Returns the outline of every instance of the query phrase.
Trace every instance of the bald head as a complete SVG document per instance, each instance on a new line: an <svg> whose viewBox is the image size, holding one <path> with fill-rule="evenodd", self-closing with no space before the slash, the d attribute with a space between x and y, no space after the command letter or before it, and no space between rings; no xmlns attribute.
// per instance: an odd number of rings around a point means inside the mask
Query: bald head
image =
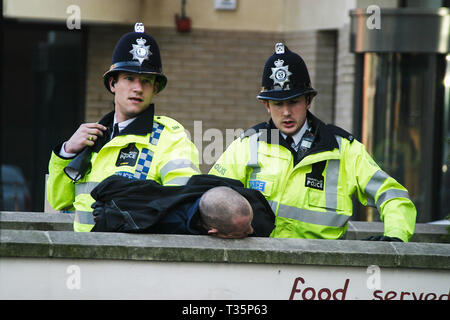
<svg viewBox="0 0 450 320"><path fill-rule="evenodd" d="M251 224L253 217L252 207L246 198L231 188L220 186L211 189L204 193L200 201L199 207L202 221L208 229L208 234L217 236L223 238L242 238L254 232Z"/></svg>

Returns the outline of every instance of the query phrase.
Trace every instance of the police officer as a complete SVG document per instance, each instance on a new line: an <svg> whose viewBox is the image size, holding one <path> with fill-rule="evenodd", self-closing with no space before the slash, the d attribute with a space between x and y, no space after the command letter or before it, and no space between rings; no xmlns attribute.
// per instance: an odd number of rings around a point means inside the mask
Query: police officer
<svg viewBox="0 0 450 320"><path fill-rule="evenodd" d="M371 240L408 241L414 232L416 209L409 197L407 190L378 166L367 152L362 144L346 131L336 126L323 123L309 111L312 100L317 93L312 87L308 71L304 60L281 43L276 43L275 52L266 62L262 78L262 89L257 98L261 100L271 118L268 122L259 124L246 131L229 146L210 171L211 174L240 180L247 187L260 190L270 203L276 215L276 227L270 236L286 238L312 238L339 239L345 235L352 212L352 195L356 195L361 204L377 207L385 227L384 235Z"/></svg>
<svg viewBox="0 0 450 320"><path fill-rule="evenodd" d="M52 152L49 164L49 176L47 182L48 200L52 207L58 210L65 209L75 209L74 231L90 231L94 224L91 205L94 201L89 193L96 185L109 176L120 175L133 179L152 179L162 185L184 185L191 176L199 173L199 164L198 151L195 146L188 138L182 125L167 116L154 116L154 106L151 102L153 97L164 89L168 80L162 72L162 65L158 45L154 38L145 32L143 23L136 23L135 31L123 35L114 49L111 68L103 75L105 88L114 95L114 110L107 114L97 123L83 123L69 140L56 147Z"/></svg>

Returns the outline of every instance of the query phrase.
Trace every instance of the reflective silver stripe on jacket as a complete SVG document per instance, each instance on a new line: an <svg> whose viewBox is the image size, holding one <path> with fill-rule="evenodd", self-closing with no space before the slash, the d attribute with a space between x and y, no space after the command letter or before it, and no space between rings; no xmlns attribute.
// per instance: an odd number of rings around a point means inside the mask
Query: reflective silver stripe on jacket
<svg viewBox="0 0 450 320"><path fill-rule="evenodd" d="M378 170L371 178L365 188L364 193L366 194L367 198L367 205L370 206L375 207L375 201L374 199L376 194L388 177L389 177L388 174L381 170Z"/></svg>
<svg viewBox="0 0 450 320"><path fill-rule="evenodd" d="M339 151L341 152L341 147L342 137L337 135L335 135L335 138L337 142L339 147Z"/></svg>
<svg viewBox="0 0 450 320"><path fill-rule="evenodd" d="M170 180L165 183L164 185L177 185L179 186L186 185L190 177L182 176L184 177L177 177Z"/></svg>
<svg viewBox="0 0 450 320"><path fill-rule="evenodd" d="M331 159L327 161L326 177L325 184L325 190L326 208L332 212L336 212L338 202L337 193L339 180L340 164L340 159ZM339 152L341 152L341 142L342 138L336 135L335 137L339 147Z"/></svg>
<svg viewBox="0 0 450 320"><path fill-rule="evenodd" d="M185 159L177 159L169 161L160 171L162 181L166 175L171 171L182 168L189 168L189 167L193 168L196 172L200 173L199 169L189 160ZM75 196L82 194L90 194L93 189L100 183L98 182L83 182L75 184ZM190 177L179 177L171 180L169 183L173 184L184 185Z"/></svg>
<svg viewBox="0 0 450 320"><path fill-rule="evenodd" d="M380 213L380 209L381 205L386 201L396 198L403 198L410 199L408 192L404 190L395 189L391 189L387 190L380 195L375 203L374 199L376 194L389 176L388 174L381 170L378 170L371 178L366 186L364 191L367 197L367 205L377 208Z"/></svg>
<svg viewBox="0 0 450 320"><path fill-rule="evenodd" d="M278 202L272 200L268 200L268 202L273 212L275 213L277 209L278 203Z"/></svg>
<svg viewBox="0 0 450 320"><path fill-rule="evenodd" d="M344 227L350 217L345 215L338 214L336 211L338 202L337 194L339 178L340 159L331 159L327 161L325 191L324 189L326 202L325 206L328 211L324 212L316 211L298 208L280 204L278 210L278 216L314 224L336 227ZM254 134L249 137L250 153L250 159L247 165L254 168L253 172L250 178L254 178L255 173L259 171L260 167L258 163L258 156L257 152L259 146L258 142L259 134ZM276 212L278 202L270 200L269 203L273 211ZM340 150L341 146L341 137L335 136Z"/></svg>
<svg viewBox="0 0 450 320"><path fill-rule="evenodd" d="M281 217L288 218L308 223L326 226L335 227L344 227L349 220L350 216L344 215L339 214L333 211L329 211L323 212L304 209L289 206L281 204L279 204L278 211L278 216Z"/></svg>
<svg viewBox="0 0 450 320"><path fill-rule="evenodd" d="M335 212L336 212L338 198L337 200L337 196L338 182L339 177L339 173L340 159L334 160L328 160L328 165L326 170L325 193L326 204L326 208Z"/></svg>
<svg viewBox="0 0 450 320"><path fill-rule="evenodd" d="M92 212L75 210L75 214L75 218L74 216L75 221L81 224L86 224L93 225L95 224L93 214Z"/></svg>
<svg viewBox="0 0 450 320"><path fill-rule="evenodd" d="M251 167L253 169L250 175L250 179L256 179L256 174L260 172L261 170L260 166L258 162L258 157L259 139L258 139L261 134L261 131L250 136L249 138L250 158L247 164L247 166Z"/></svg>
<svg viewBox="0 0 450 320"><path fill-rule="evenodd" d="M385 202L392 199L399 198L403 198L410 199L409 194L408 192L404 190L394 189L389 189L381 194L378 199L376 203L377 208L380 213L381 211L381 205Z"/></svg>
<svg viewBox="0 0 450 320"><path fill-rule="evenodd" d="M175 159L168 162L160 169L160 173L161 179L163 182L165 176L170 172L174 170L185 168L191 168L200 173L199 169L196 167L194 163L187 159Z"/></svg>
<svg viewBox="0 0 450 320"><path fill-rule="evenodd" d="M85 182L83 183L79 183L75 184L75 197L81 194L90 194L93 189L100 183L96 182Z"/></svg>
<svg viewBox="0 0 450 320"><path fill-rule="evenodd" d="M350 218L350 216L339 214L336 212L338 202L337 193L339 177L339 173L340 159L330 159L328 163L326 171L325 192L325 203L326 211L324 212L311 210L288 206L280 203L278 210L278 216L297 220L308 223L333 227L344 227ZM272 208L276 208L276 204L271 203Z"/></svg>
<svg viewBox="0 0 450 320"><path fill-rule="evenodd" d="M259 143L258 139L261 134L261 132L259 132L254 134L249 137L250 157L249 162L248 160L247 166L254 168L258 168L260 167L258 163L258 151Z"/></svg>

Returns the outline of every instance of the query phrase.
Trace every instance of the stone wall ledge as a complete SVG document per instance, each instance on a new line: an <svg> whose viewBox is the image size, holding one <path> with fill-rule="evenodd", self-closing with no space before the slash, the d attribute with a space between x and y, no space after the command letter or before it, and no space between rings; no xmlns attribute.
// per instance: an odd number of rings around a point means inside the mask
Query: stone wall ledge
<svg viewBox="0 0 450 320"><path fill-rule="evenodd" d="M278 239L272 238L221 239L208 236L139 234L111 233L77 233L69 231L9 230L0 228L0 257L49 258L117 260L185 262L228 263L275 264L340 266L357 267L375 265L382 267L432 269L450 269L450 244L380 242L349 240Z"/></svg>
<svg viewBox="0 0 450 320"><path fill-rule="evenodd" d="M69 231L73 230L73 224L74 214L60 213L26 212L12 212L4 211L0 213L0 229L29 230L54 231ZM437 225L421 223L416 224L415 233L410 242L450 243L450 236L447 231L445 225ZM384 226L382 222L370 222L350 221L346 237L347 240L360 240L370 236L382 234L384 230Z"/></svg>
<svg viewBox="0 0 450 320"><path fill-rule="evenodd" d="M29 230L58 231L69 231L73 230L73 226L74 214L60 213L31 212L10 211L0 211L0 229Z"/></svg>

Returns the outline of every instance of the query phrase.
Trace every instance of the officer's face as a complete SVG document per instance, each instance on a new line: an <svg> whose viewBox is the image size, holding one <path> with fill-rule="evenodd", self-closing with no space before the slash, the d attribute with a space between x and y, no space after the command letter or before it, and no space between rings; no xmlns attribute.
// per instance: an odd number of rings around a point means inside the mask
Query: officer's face
<svg viewBox="0 0 450 320"><path fill-rule="evenodd" d="M148 108L154 95L156 94L158 86L154 85L155 80L154 76L148 75L143 75L132 73L120 72L118 76L117 82L113 83L113 78L110 79L110 86L111 90L115 95L115 104L116 120L119 122L136 117L141 112Z"/></svg>
<svg viewBox="0 0 450 320"><path fill-rule="evenodd" d="M282 132L287 135L293 135L299 131L305 122L307 110L310 108L310 104L308 105L306 104L306 100L304 96L300 96L292 99L280 101L267 100L263 100L264 104L276 127Z"/></svg>

